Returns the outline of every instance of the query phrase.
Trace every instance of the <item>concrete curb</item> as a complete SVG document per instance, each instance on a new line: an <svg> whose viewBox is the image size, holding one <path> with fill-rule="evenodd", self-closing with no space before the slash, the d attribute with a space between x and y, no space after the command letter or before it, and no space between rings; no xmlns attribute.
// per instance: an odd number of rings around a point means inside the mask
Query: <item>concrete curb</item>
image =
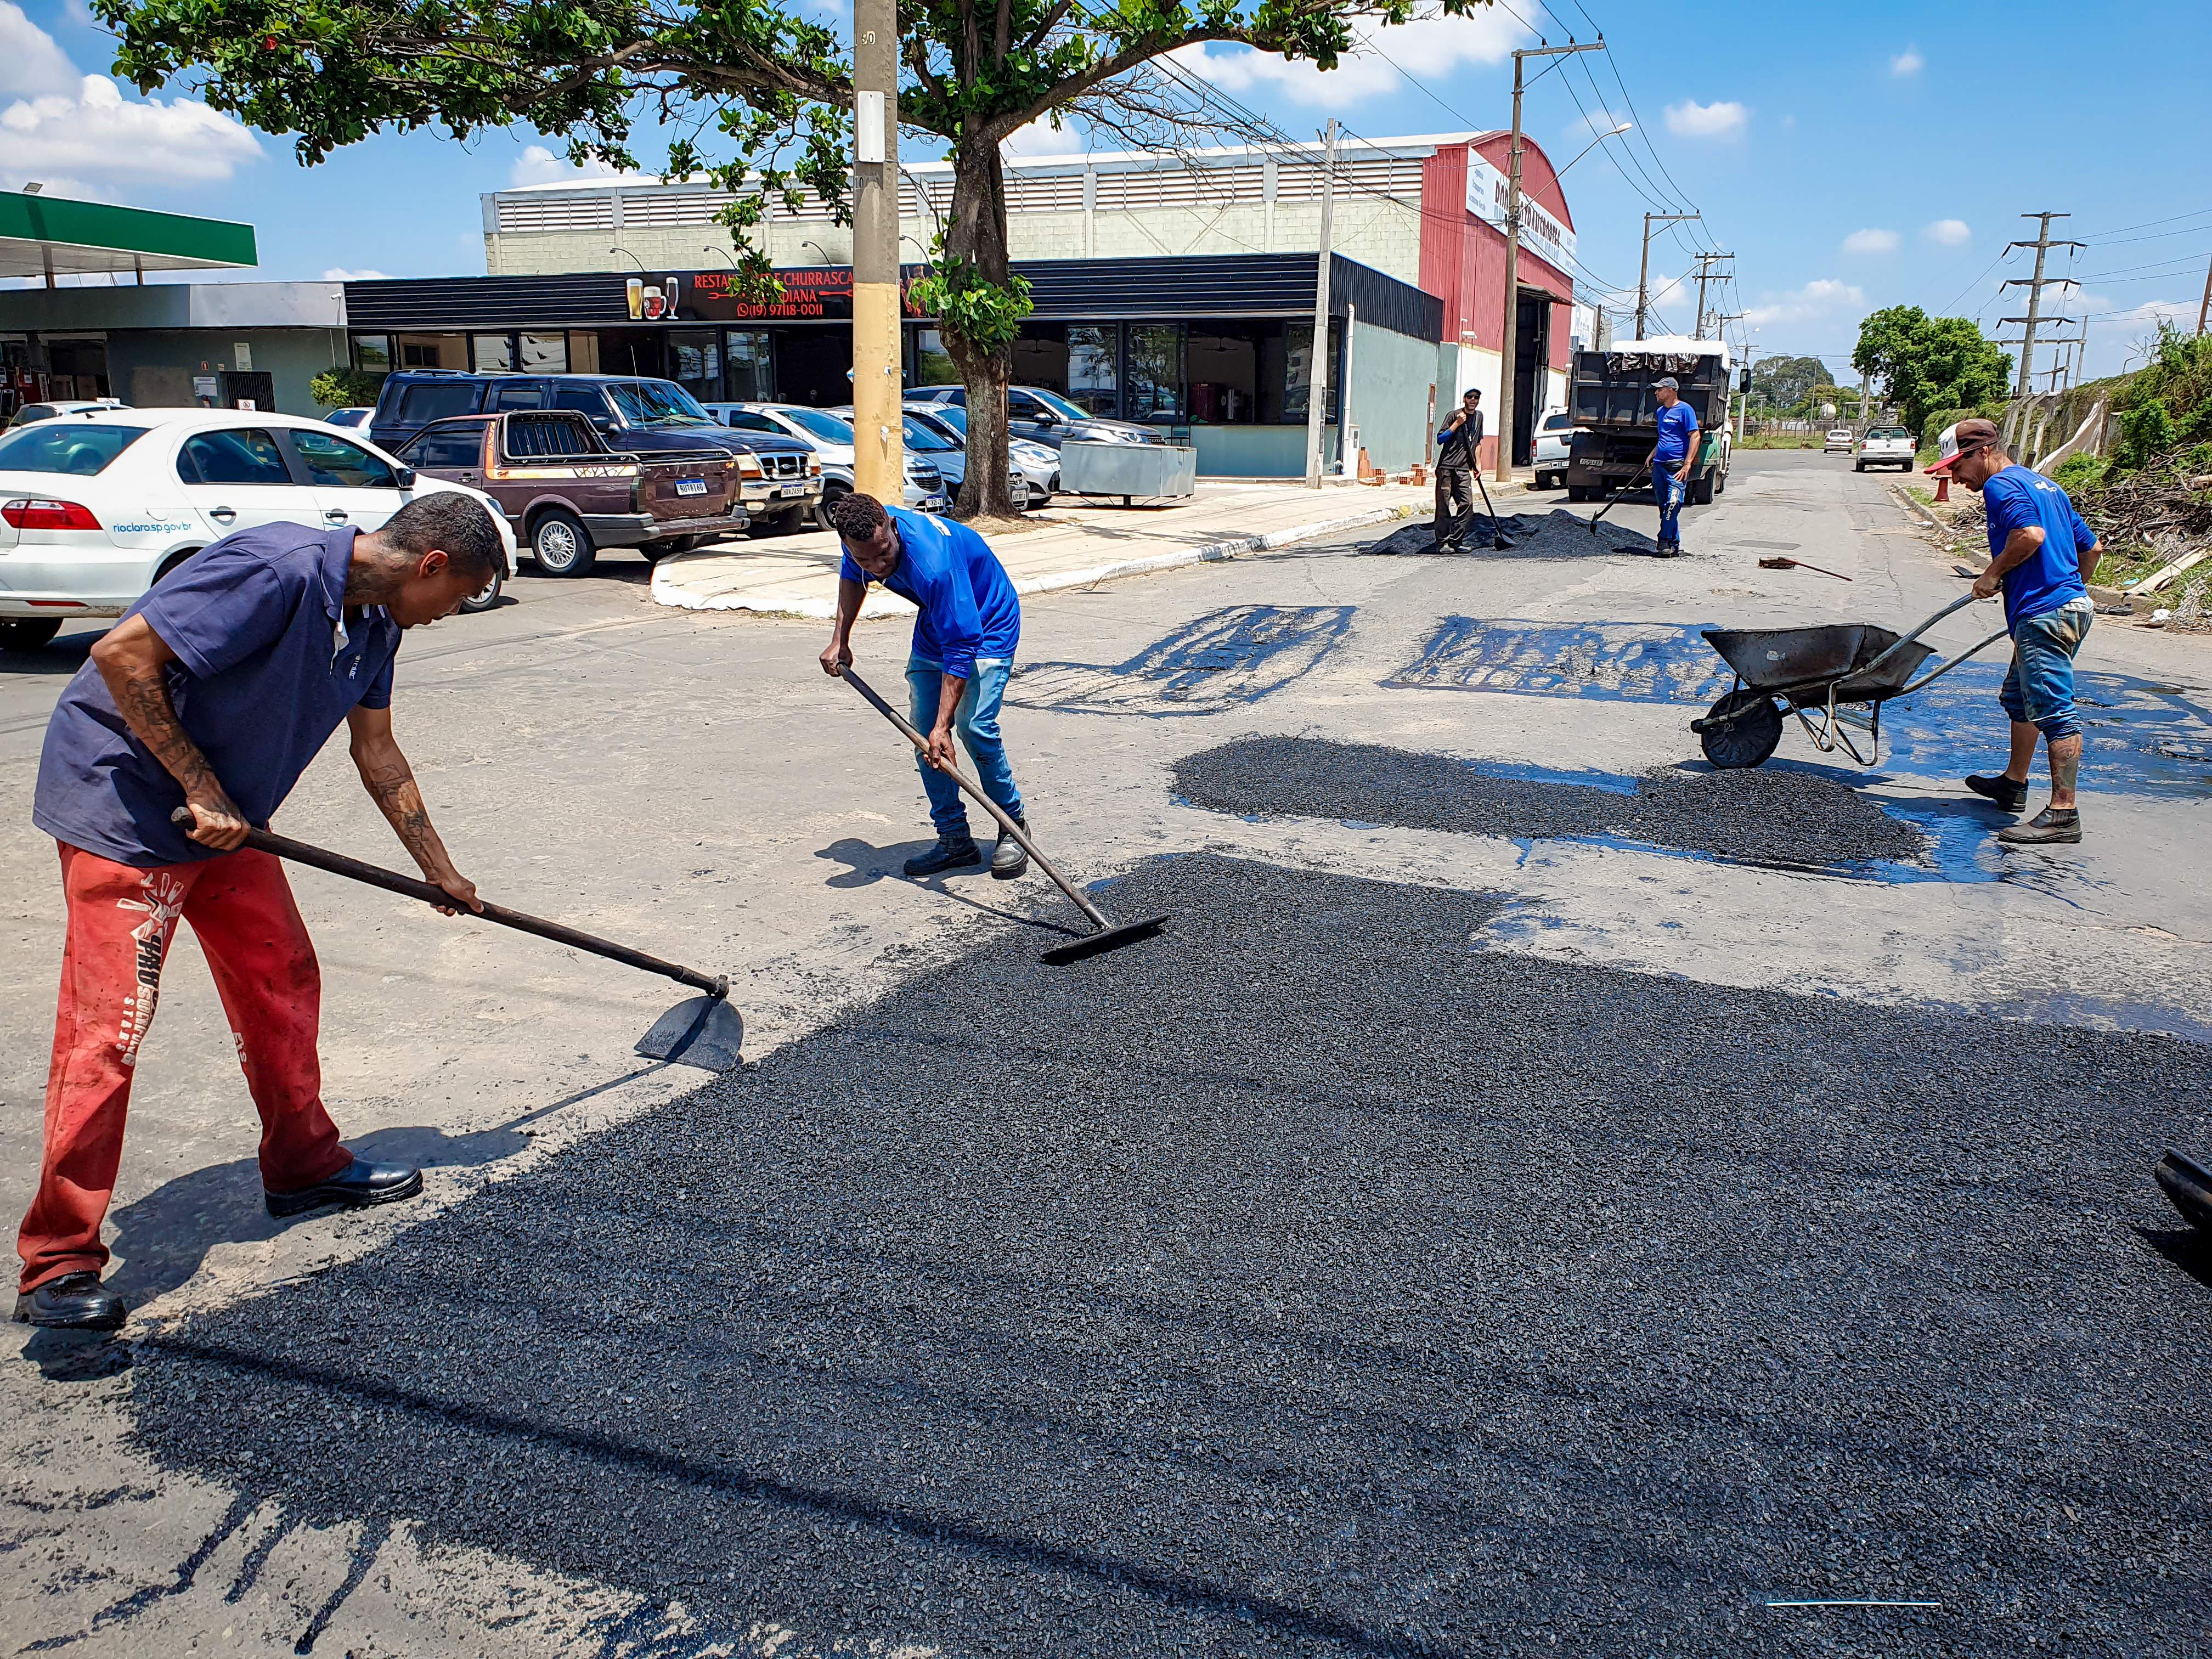
<svg viewBox="0 0 2212 1659"><path fill-rule="evenodd" d="M1886 486L1896 502L1929 527L1948 532L1948 528L1929 506L1920 501L1902 486L1893 482Z"/></svg>
<svg viewBox="0 0 2212 1659"><path fill-rule="evenodd" d="M1022 595L1089 586L1103 581L1204 562L1222 561L1340 532L1415 516L1419 509L1414 504L1397 504L1316 520L1262 534L1231 538L1159 554L1016 580L1016 592ZM793 617L824 621L835 614L834 596L773 609L762 609L737 595L702 594L685 591L675 579L687 555L656 565L650 590L656 603L690 611L743 611L766 617ZM908 613L912 608L903 601L872 590L862 610L862 618Z"/></svg>

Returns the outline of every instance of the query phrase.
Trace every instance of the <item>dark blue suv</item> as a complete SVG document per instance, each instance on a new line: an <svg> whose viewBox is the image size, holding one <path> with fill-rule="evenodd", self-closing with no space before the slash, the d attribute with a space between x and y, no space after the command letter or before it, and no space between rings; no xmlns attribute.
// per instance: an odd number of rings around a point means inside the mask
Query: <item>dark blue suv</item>
<svg viewBox="0 0 2212 1659"><path fill-rule="evenodd" d="M642 455L704 451L732 455L739 463L744 506L755 525L776 531L796 531L822 497L823 476L813 448L794 439L733 430L717 422L681 385L665 380L603 374L509 373L480 374L410 369L387 375L368 427L371 441L388 451L405 443L431 422L448 416L523 409L561 409L583 413L614 449Z"/></svg>

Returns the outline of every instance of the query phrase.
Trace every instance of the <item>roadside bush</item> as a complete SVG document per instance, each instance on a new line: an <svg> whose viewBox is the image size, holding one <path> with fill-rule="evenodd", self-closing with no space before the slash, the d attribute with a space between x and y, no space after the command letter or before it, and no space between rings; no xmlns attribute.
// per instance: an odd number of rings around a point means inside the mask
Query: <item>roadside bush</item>
<svg viewBox="0 0 2212 1659"><path fill-rule="evenodd" d="M2161 398L2153 397L2133 405L2122 417L2115 460L2121 471L2137 471L2176 446L2178 435L2170 410Z"/></svg>
<svg viewBox="0 0 2212 1659"><path fill-rule="evenodd" d="M2109 463L2096 456L2077 453L2061 463L2051 476L2055 481L2071 495L2077 496L2085 491L2095 489L2104 483L2109 470Z"/></svg>
<svg viewBox="0 0 2212 1659"><path fill-rule="evenodd" d="M318 406L331 408L371 405L376 402L384 377L381 374L347 367L332 368L313 377L310 384L311 394Z"/></svg>

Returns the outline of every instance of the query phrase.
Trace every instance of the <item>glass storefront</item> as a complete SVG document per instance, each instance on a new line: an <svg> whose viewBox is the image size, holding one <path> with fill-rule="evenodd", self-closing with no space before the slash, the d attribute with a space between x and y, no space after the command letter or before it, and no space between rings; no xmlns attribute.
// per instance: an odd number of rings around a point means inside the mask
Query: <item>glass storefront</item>
<svg viewBox="0 0 2212 1659"><path fill-rule="evenodd" d="M667 337L668 366L666 377L678 382L697 399L714 401L722 399L722 362L720 337L714 331L671 332Z"/></svg>

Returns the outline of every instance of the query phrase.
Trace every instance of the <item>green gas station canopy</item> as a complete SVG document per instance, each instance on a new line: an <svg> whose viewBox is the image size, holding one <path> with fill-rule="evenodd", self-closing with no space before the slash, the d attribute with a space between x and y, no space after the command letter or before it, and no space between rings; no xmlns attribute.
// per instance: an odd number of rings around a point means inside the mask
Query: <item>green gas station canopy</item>
<svg viewBox="0 0 2212 1659"><path fill-rule="evenodd" d="M0 192L0 276L38 277L51 271L58 275L251 267L257 264L255 234L251 225L20 192Z"/></svg>

